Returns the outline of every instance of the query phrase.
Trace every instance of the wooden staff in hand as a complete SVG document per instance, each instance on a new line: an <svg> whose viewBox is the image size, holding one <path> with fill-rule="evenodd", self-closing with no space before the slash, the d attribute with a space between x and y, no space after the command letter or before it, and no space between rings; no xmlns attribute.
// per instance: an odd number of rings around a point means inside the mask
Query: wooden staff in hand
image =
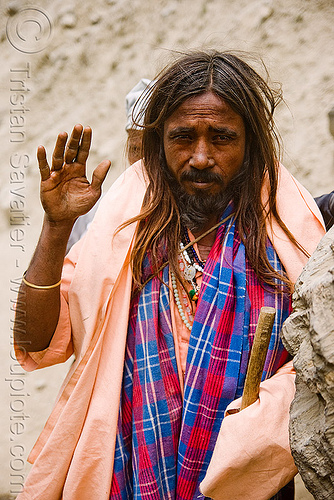
<svg viewBox="0 0 334 500"><path fill-rule="evenodd" d="M244 388L240 410L244 409L256 401L259 395L259 388L270 340L276 312L274 308L270 307L262 307L260 313L257 325L252 348L246 376Z"/></svg>

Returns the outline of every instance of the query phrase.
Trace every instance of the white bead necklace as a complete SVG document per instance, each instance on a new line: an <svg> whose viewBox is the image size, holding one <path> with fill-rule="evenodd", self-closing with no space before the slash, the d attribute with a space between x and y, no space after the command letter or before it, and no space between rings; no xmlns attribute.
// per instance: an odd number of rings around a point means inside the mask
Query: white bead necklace
<svg viewBox="0 0 334 500"><path fill-rule="evenodd" d="M183 322L188 329L190 332L192 327L192 326L188 320L183 310L177 287L177 281L175 276L173 272L171 272L171 281L175 300L178 311Z"/></svg>

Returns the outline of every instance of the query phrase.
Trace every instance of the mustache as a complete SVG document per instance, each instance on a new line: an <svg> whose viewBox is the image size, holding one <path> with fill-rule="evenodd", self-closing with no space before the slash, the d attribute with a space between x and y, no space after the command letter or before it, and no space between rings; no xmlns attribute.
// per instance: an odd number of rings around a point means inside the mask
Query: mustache
<svg viewBox="0 0 334 500"><path fill-rule="evenodd" d="M216 183L221 185L224 186L224 181L223 177L216 173L209 171L204 170L200 171L196 170L192 170L190 171L186 171L181 174L180 179L181 182L189 181L190 182Z"/></svg>

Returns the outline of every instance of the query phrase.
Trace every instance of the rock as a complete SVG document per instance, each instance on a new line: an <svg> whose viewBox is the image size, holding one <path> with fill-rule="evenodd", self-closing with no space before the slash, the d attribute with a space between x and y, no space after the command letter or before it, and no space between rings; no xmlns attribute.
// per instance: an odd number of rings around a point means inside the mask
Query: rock
<svg viewBox="0 0 334 500"><path fill-rule="evenodd" d="M21 2L17 0L12 0L14 1L9 2L7 8L7 13L9 16L13 16L22 8L21 3Z"/></svg>
<svg viewBox="0 0 334 500"><path fill-rule="evenodd" d="M329 129L332 136L334 137L334 107L328 112L329 124Z"/></svg>
<svg viewBox="0 0 334 500"><path fill-rule="evenodd" d="M47 386L47 382L44 380L43 379L36 381L36 383L34 385L34 389L38 391L43 391Z"/></svg>
<svg viewBox="0 0 334 500"><path fill-rule="evenodd" d="M90 23L94 25L100 23L101 20L101 16L97 13L93 13L90 17Z"/></svg>
<svg viewBox="0 0 334 500"><path fill-rule="evenodd" d="M260 2L254 3L249 3L247 7L242 10L242 18L248 21L250 25L253 29L257 29L273 16L274 12L274 8L272 0L265 0Z"/></svg>
<svg viewBox="0 0 334 500"><path fill-rule="evenodd" d="M290 409L290 441L292 454L304 483L316 500L329 500L334 498L334 337L334 226L323 238L297 281L293 298L293 312L284 324L282 334L284 343L287 349L294 357L294 364L296 371L296 394Z"/></svg>
<svg viewBox="0 0 334 500"><path fill-rule="evenodd" d="M169 4L161 10L161 16L164 18L169 16L177 11L177 9L176 5L172 4Z"/></svg>
<svg viewBox="0 0 334 500"><path fill-rule="evenodd" d="M76 26L77 22L77 17L74 12L66 12L61 16L60 23L63 28L68 29L72 29Z"/></svg>

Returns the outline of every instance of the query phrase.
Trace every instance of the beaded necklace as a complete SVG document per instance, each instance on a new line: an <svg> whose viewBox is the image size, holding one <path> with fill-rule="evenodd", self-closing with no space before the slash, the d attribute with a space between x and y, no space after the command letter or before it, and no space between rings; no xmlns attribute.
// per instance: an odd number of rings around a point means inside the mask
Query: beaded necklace
<svg viewBox="0 0 334 500"><path fill-rule="evenodd" d="M173 272L171 272L171 280L175 301L175 302L181 318L183 322L188 329L190 331L191 331L192 325L188 320L184 312L181 301L179 295L177 285L177 281L175 276Z"/></svg>
<svg viewBox="0 0 334 500"><path fill-rule="evenodd" d="M197 303L200 286L197 284L196 277L197 272L203 273L205 264L205 261L200 260L193 246L190 248L194 251L189 254L182 241L180 244L180 255L182 259L180 263L180 271L187 282L191 284L193 288L187 293L192 301ZM176 278L173 272L171 274L171 280L175 301L181 318L187 328L191 331L192 325L188 320L184 312L178 291ZM190 241L188 234L186 240L188 245Z"/></svg>
<svg viewBox="0 0 334 500"><path fill-rule="evenodd" d="M192 244L189 248L188 245L190 244L190 240L188 232L186 228L184 228L184 235L187 248L186 252L192 255L192 260L195 259L195 261L197 264L201 269L202 272L203 270L205 265L205 261L201 261L193 245ZM185 248L184 247L181 241L181 248Z"/></svg>

